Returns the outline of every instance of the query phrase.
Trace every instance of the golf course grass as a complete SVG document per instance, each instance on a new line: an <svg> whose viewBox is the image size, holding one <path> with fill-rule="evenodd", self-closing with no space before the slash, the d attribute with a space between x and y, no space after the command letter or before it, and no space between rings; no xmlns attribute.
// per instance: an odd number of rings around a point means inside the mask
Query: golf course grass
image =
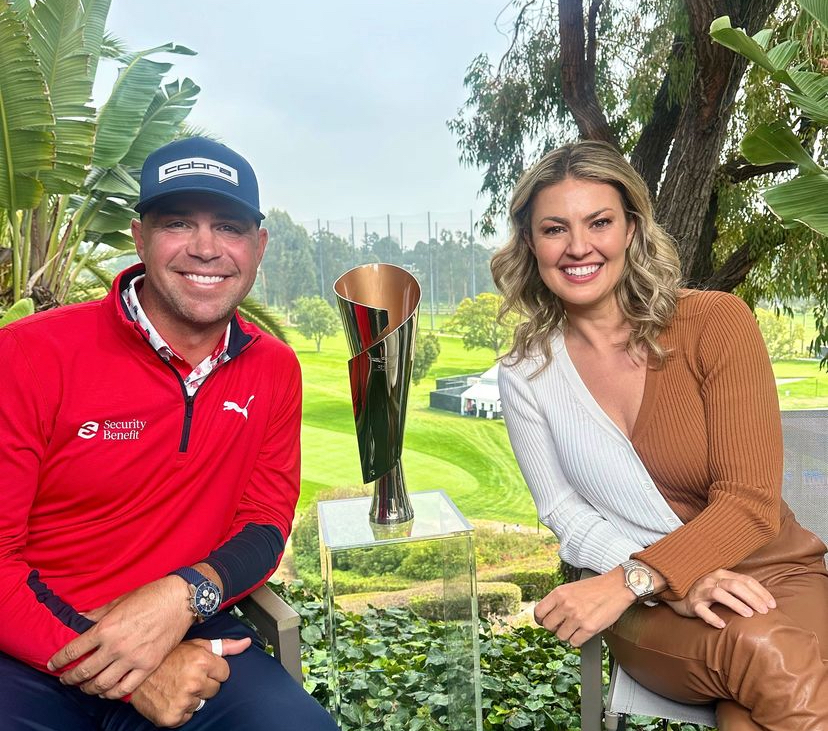
<svg viewBox="0 0 828 731"><path fill-rule="evenodd" d="M440 334L441 352L427 379L411 386L404 442L403 463L409 491L444 489L468 518L493 520L508 524L536 525L536 514L533 502L514 460L503 421L467 418L428 408L429 394L437 377L485 371L494 363L494 352L481 349L465 350L459 338ZM303 337L294 328L287 328L289 342L296 351L302 366L304 387L302 492L298 507L300 512L316 494L329 488L362 484L353 418L347 362L349 355L343 333L324 339L318 354L314 342ZM774 369L777 378L786 379L778 386L782 409L828 408L828 373L819 370L816 361L775 362Z"/></svg>
<svg viewBox="0 0 828 731"><path fill-rule="evenodd" d="M530 525L536 525L535 508L512 454L503 422L466 418L428 408L429 393L434 387L434 378L453 374L478 372L488 369L494 363L494 353L483 350L465 351L458 337L440 336L441 353L428 378L411 387L406 421L403 462L408 489L412 491L444 489L467 517ZM288 327L289 342L296 351L302 365L304 388L302 493L298 507L300 511L319 491L332 487L362 484L354 426L347 363L349 356L343 334L324 339L321 353L316 352L314 343Z"/></svg>

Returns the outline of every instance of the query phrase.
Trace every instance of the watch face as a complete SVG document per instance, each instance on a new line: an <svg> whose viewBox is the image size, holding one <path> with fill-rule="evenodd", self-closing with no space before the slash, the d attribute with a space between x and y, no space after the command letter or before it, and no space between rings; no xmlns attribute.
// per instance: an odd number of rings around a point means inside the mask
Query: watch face
<svg viewBox="0 0 828 731"><path fill-rule="evenodd" d="M639 568L632 568L627 574L627 579L630 585L633 590L644 591L649 589L651 581L649 574L646 571Z"/></svg>
<svg viewBox="0 0 828 731"><path fill-rule="evenodd" d="M193 599L196 611L203 617L209 617L216 613L221 603L221 596L220 591L217 585L210 581L205 581L196 586Z"/></svg>

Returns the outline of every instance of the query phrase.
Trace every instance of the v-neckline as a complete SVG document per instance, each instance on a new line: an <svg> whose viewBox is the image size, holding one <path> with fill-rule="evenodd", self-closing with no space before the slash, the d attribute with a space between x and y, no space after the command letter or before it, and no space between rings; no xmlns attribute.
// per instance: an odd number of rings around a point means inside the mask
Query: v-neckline
<svg viewBox="0 0 828 731"><path fill-rule="evenodd" d="M619 437L627 444L634 444L636 439L644 432L649 421L656 399L660 377L660 370L652 368L652 363L649 357L648 361L643 393L641 403L629 436L623 431L598 402L586 386L568 352L563 334L560 330L556 336L557 353L566 376L575 389L579 399L596 421L613 434Z"/></svg>

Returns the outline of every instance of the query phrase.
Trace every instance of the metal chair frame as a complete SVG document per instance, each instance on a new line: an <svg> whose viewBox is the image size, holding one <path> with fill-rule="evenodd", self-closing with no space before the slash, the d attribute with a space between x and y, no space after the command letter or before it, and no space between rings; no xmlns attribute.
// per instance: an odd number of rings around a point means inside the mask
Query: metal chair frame
<svg viewBox="0 0 828 731"><path fill-rule="evenodd" d="M293 678L301 685L303 681L300 642L300 615L264 584L242 600L237 605L244 615L273 646L274 655Z"/></svg>

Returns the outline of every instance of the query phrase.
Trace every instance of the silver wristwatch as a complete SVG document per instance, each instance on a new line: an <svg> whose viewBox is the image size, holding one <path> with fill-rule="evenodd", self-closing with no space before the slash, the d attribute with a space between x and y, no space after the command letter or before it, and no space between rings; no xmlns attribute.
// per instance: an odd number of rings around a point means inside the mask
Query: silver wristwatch
<svg viewBox="0 0 828 731"><path fill-rule="evenodd" d="M624 561L620 564L624 572L624 576L625 586L631 590L636 596L638 602L643 602L654 594L654 582L652 573L646 565L634 559Z"/></svg>

